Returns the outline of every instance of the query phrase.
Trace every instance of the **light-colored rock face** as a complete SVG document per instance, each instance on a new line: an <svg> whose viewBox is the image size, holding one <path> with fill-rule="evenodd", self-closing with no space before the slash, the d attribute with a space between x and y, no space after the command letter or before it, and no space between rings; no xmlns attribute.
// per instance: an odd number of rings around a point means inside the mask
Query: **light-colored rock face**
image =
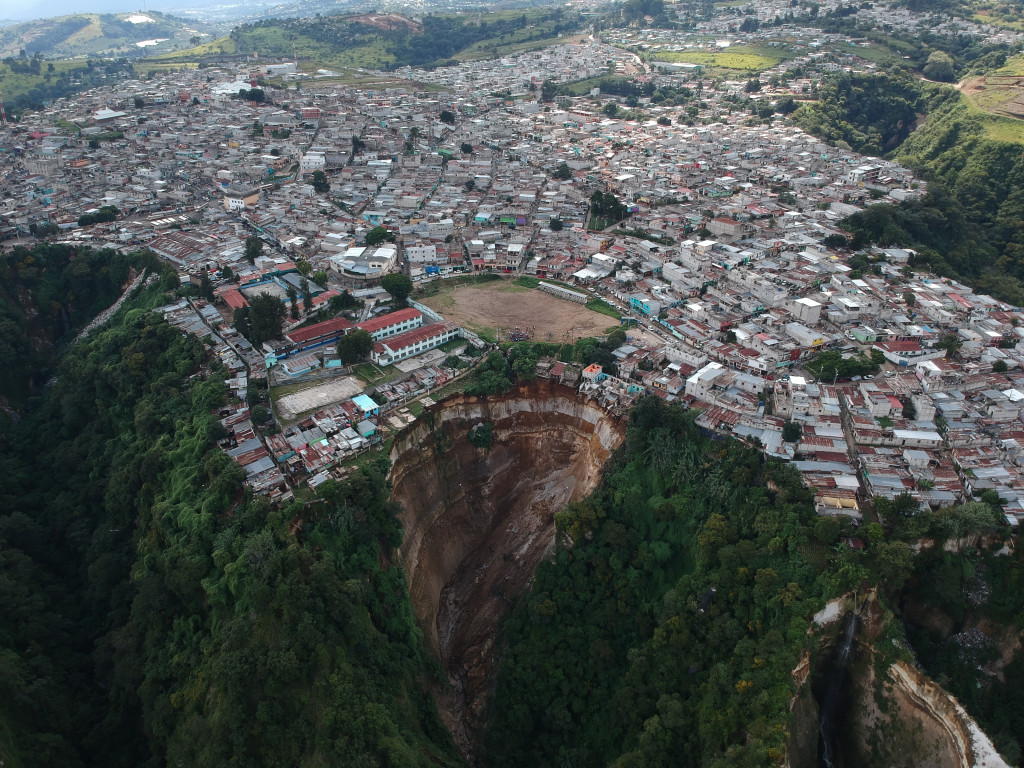
<svg viewBox="0 0 1024 768"><path fill-rule="evenodd" d="M859 612L864 622L864 630L858 637L858 660L852 669L848 723L842 729L838 766L883 765L893 768L1009 768L982 730L952 695L916 668L904 662L890 664L883 678L876 674L875 648L887 620L877 602L877 594L872 592L860 597L852 593L833 600L814 616L813 632L824 633L849 611ZM818 764L816 756L818 708L810 689L812 673L808 654L792 672L799 691L791 702L794 718L787 764L792 768L808 768Z"/></svg>
<svg viewBox="0 0 1024 768"><path fill-rule="evenodd" d="M625 425L568 388L541 380L496 398L456 397L435 406L396 439L392 452L394 497L403 505L402 521L405 531L401 554L406 571L413 607L428 644L448 671L452 689L438 699L439 709L461 748L468 754L483 725L484 708L492 688L497 627L513 596L526 586L540 560L551 550L554 539L554 514L567 503L586 497L596 486L604 463L624 438ZM469 429L484 421L493 425L491 448L476 447L468 438Z"/></svg>

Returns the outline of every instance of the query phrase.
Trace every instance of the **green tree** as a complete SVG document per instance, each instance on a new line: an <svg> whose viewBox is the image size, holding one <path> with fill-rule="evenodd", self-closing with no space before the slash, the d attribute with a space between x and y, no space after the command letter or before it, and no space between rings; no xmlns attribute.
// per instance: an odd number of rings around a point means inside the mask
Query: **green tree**
<svg viewBox="0 0 1024 768"><path fill-rule="evenodd" d="M199 294L208 301L213 302L214 298L214 292L212 283L206 270L201 271Z"/></svg>
<svg viewBox="0 0 1024 768"><path fill-rule="evenodd" d="M956 357L961 349L963 341L958 334L952 333L946 335L939 341L934 344L935 349L945 350L950 357Z"/></svg>
<svg viewBox="0 0 1024 768"><path fill-rule="evenodd" d="M299 320L299 308L297 292L294 286L289 285L287 289L287 295L291 318L294 320Z"/></svg>
<svg viewBox="0 0 1024 768"><path fill-rule="evenodd" d="M786 421L783 426L783 439L788 442L795 442L801 439L803 432L801 427L798 423L791 421Z"/></svg>
<svg viewBox="0 0 1024 768"><path fill-rule="evenodd" d="M916 407L910 397L907 397L902 400L903 405L902 412L902 416L907 419L912 420L916 419L917 417Z"/></svg>
<svg viewBox="0 0 1024 768"><path fill-rule="evenodd" d="M997 360L993 363L992 368L993 372L999 373L1003 373L1007 372L1008 368L1007 363L1003 360Z"/></svg>
<svg viewBox="0 0 1024 768"><path fill-rule="evenodd" d="M572 178L572 171L565 162L561 162L557 167L553 174L556 179L563 180L568 180Z"/></svg>
<svg viewBox="0 0 1024 768"><path fill-rule="evenodd" d="M954 61L947 53L937 50L932 52L922 70L924 75L929 79L944 82L953 82L956 78Z"/></svg>
<svg viewBox="0 0 1024 768"><path fill-rule="evenodd" d="M874 544L871 549L871 559L875 572L878 576L881 584L890 594L896 594L912 573L914 553L909 544L902 541L881 541Z"/></svg>
<svg viewBox="0 0 1024 768"><path fill-rule="evenodd" d="M813 526L814 537L823 543L829 545L835 544L838 540L840 533L840 523L835 517L822 515L818 519Z"/></svg>
<svg viewBox="0 0 1024 768"><path fill-rule="evenodd" d="M254 264L257 259L261 257L263 250L263 241L257 235L249 235L245 241L245 256L250 263Z"/></svg>
<svg viewBox="0 0 1024 768"><path fill-rule="evenodd" d="M323 171L318 170L313 172L311 179L311 184L314 190L318 194L327 194L330 190L330 182Z"/></svg>
<svg viewBox="0 0 1024 768"><path fill-rule="evenodd" d="M248 339L251 333L251 315L249 307L245 306L234 310L232 323L236 330L243 336Z"/></svg>
<svg viewBox="0 0 1024 768"><path fill-rule="evenodd" d="M346 365L352 365L364 359L373 350L374 341L370 333L360 329L356 329L339 338L337 349L338 355Z"/></svg>
<svg viewBox="0 0 1024 768"><path fill-rule="evenodd" d="M395 238L394 234L384 227L378 225L368 231L365 237L366 246L376 246L386 242L394 242Z"/></svg>
<svg viewBox="0 0 1024 768"><path fill-rule="evenodd" d="M463 154L472 154L474 149L472 144L465 142L460 144L460 149Z"/></svg>
<svg viewBox="0 0 1024 768"><path fill-rule="evenodd" d="M549 227L552 232L561 232L564 226L560 218L552 218L549 223Z"/></svg>
<svg viewBox="0 0 1024 768"><path fill-rule="evenodd" d="M775 111L781 114L786 115L793 113L799 107L792 96L785 96L776 101L774 107Z"/></svg>
<svg viewBox="0 0 1024 768"><path fill-rule="evenodd" d="M278 298L267 292L263 292L251 299L248 313L249 329L248 340L257 347L264 342L281 338L282 324L286 311L283 303Z"/></svg>
<svg viewBox="0 0 1024 768"><path fill-rule="evenodd" d="M413 288L412 280L406 275L399 273L391 273L382 277L381 285L395 300L398 305L405 306Z"/></svg>
<svg viewBox="0 0 1024 768"><path fill-rule="evenodd" d="M439 118L441 122L446 124L453 125L455 124L455 114L448 110L442 110L440 114Z"/></svg>
<svg viewBox="0 0 1024 768"><path fill-rule="evenodd" d="M304 276L300 281L300 289L303 295L302 299L303 303L303 311L307 314L313 310L313 298L309 282Z"/></svg>

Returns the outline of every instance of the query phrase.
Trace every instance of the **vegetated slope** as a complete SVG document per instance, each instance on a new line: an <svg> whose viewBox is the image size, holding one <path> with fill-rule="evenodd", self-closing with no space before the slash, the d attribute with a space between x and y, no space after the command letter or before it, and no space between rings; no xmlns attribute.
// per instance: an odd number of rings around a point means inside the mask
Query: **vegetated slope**
<svg viewBox="0 0 1024 768"><path fill-rule="evenodd" d="M848 521L816 516L811 493L791 466L766 461L758 451L731 440L710 440L693 426L694 413L651 397L641 401L632 412L626 442L594 495L557 513L556 524L564 537L552 561L540 565L532 588L506 623L504 649L487 746L491 766L609 765L614 766L776 766L797 754L814 756L817 730L805 720L795 743L790 734L797 717L791 704L821 653L809 618L829 598L878 584L884 613L897 601L916 564L906 528L869 525L866 552L839 543L850 530ZM952 538L985 530L1006 531L996 507L980 502L940 513L920 512L917 529ZM895 660L909 661L891 613L871 633L885 635L868 651L880 675ZM899 764L915 764L905 750L906 738L894 732L871 734L873 749L901 752ZM1005 565L1014 576L998 581L1011 589L1024 571L1020 557ZM889 521L900 521L914 510L903 501L886 509Z"/></svg>
<svg viewBox="0 0 1024 768"><path fill-rule="evenodd" d="M964 278L979 289L1016 304L1024 303L1024 163L1020 144L990 138L989 127L994 118L971 110L956 89L927 85L885 75L845 75L829 80L822 90L822 100L795 113L796 122L808 131L834 143L843 141L856 150L876 154L885 153L921 174L929 183L928 195L914 202L876 204L843 222L856 236L854 248L870 244L905 246L921 251L918 261L928 265L939 274ZM912 130L915 110L928 114L916 130Z"/></svg>
<svg viewBox="0 0 1024 768"><path fill-rule="evenodd" d="M55 346L117 299L133 268L159 268L157 261L138 255L124 255L111 250L94 251L59 245L42 245L32 250L20 246L0 255L0 355L6 362L0 370L0 405L19 407L24 405L29 395L38 390L48 377L53 365Z"/></svg>
<svg viewBox="0 0 1024 768"><path fill-rule="evenodd" d="M394 504L388 501L386 462L372 462L343 483L327 485L321 502L307 510L299 503L277 510L242 493L242 471L213 443L223 432L215 413L227 400L222 370L210 369L201 343L169 326L159 316L125 306L109 325L70 349L32 413L0 430L0 708L0 757L7 766L276 765L450 765L459 761L419 683L431 670L411 614L402 571L385 557L401 538ZM140 296L140 303L161 302L168 283Z"/></svg>
<svg viewBox="0 0 1024 768"><path fill-rule="evenodd" d="M921 93L918 84L906 74L867 75L846 74L824 80L820 88L818 101L805 105L794 114L794 121L805 130L828 141L870 155L879 155L899 145L914 129Z"/></svg>
<svg viewBox="0 0 1024 768"><path fill-rule="evenodd" d="M1024 654L1020 653L1024 616L1020 598L1024 583L1024 554L1018 546L1011 551L1003 550L1001 537L976 538L999 530L1000 521L991 516L991 506L975 503L938 516L916 515L904 518L899 535L911 541L923 536L932 544L915 559L914 571L900 599L903 624L915 654L925 671L954 695L986 731L1007 761L1018 765L1024 755L1024 725L1018 715L1024 706ZM982 497L994 501L995 491L986 491ZM948 540L956 546L940 546Z"/></svg>
<svg viewBox="0 0 1024 768"><path fill-rule="evenodd" d="M577 22L560 9L486 15L478 24L476 16L426 15L417 23L393 14L374 14L355 16L331 16L312 19L269 19L236 28L230 36L234 52L241 54L259 53L263 57L305 58L336 66L393 68L406 65L419 66L436 66L455 62L454 57L461 52L483 46L483 55L491 45L496 50L503 45L521 46L532 40L543 40L576 30Z"/></svg>
<svg viewBox="0 0 1024 768"><path fill-rule="evenodd" d="M326 483L316 503L275 508L242 492L240 469L215 447L226 397L223 375L195 338L183 335L143 307L159 305L177 281L172 275L127 304L110 323L67 351L53 380L22 420L0 427L0 758L7 766L454 765L460 762L422 685L438 672L415 625L403 573L393 562L402 534L386 478L386 460L370 461L342 483ZM808 645L809 618L825 599L877 579L891 605L915 566L905 530L869 529L866 552L836 546L848 523L818 517L797 473L734 441L711 440L693 427L693 413L649 397L632 412L625 442L596 494L560 510L555 523L573 541L537 572L535 586L510 620L490 742L493 765L773 765L786 755L795 662ZM953 538L1000 523L990 503L921 519ZM501 390L535 364L534 349L517 347L473 381L479 391ZM1015 557L1001 583L1013 588L1024 569Z"/></svg>
<svg viewBox="0 0 1024 768"><path fill-rule="evenodd" d="M562 543L553 561L540 566L532 590L506 624L508 648L502 662L488 747L493 766L574 764L635 766L766 765L778 763L786 752L789 702L794 686L790 675L808 639L808 618L823 600L859 583L866 572L858 554L826 548L840 533L834 520L819 525L808 493L794 470L779 464L765 465L759 452L735 442L716 442L705 437L692 425L694 413L651 397L633 410L625 447L593 496L558 513L555 523L572 544Z"/></svg>
<svg viewBox="0 0 1024 768"><path fill-rule="evenodd" d="M37 52L49 58L68 58L93 55L128 54L140 55L146 50L159 50L186 45L201 32L198 22L187 21L154 11L108 14L84 13L31 21L0 29L0 56L17 56L22 49L31 56ZM159 39L167 42L139 47L139 43Z"/></svg>
<svg viewBox="0 0 1024 768"><path fill-rule="evenodd" d="M38 53L30 57L7 57L0 62L0 81L5 109L9 117L16 119L27 109L42 109L44 102L108 83L110 78L135 73L131 64L127 59L96 61L47 61Z"/></svg>

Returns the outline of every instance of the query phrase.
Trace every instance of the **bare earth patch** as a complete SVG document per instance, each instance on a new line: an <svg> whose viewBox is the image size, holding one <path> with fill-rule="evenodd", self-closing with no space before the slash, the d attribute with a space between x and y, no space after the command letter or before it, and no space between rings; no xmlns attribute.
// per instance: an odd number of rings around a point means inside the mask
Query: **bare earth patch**
<svg viewBox="0 0 1024 768"><path fill-rule="evenodd" d="M587 309L582 305L555 297L541 291L513 285L507 282L458 286L436 296L423 299L423 303L442 314L446 319L468 328L475 332L493 332L499 328L509 331L516 327L534 329L533 339L537 341L565 342L570 334L574 338L604 335L604 330L615 323L614 319Z"/></svg>

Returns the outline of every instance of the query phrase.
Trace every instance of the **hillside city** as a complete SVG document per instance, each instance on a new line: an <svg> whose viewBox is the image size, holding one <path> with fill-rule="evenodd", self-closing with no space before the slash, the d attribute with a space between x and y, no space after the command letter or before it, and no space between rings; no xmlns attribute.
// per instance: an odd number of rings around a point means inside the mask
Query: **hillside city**
<svg viewBox="0 0 1024 768"><path fill-rule="evenodd" d="M800 53L753 79L712 83L698 65L648 61L636 52L771 43L778 30L743 33L721 15L691 33L627 29L490 61L387 73L395 85L361 88L329 82L332 72L304 73L292 62L245 62L163 73L138 81L119 71L108 85L59 100L0 129L7 160L0 185L0 232L5 250L42 239L85 247L152 251L176 267L188 291L162 313L183 332L205 339L227 370L235 404L221 413L229 454L246 470L251 488L278 499L346 472L344 462L409 423L431 396L471 370L481 351L504 340L575 341L571 331L507 328L502 338L450 320L428 301L438 284L493 273L582 308L596 305L629 335L610 365L579 365L542 357L537 373L578 387L609 409L623 410L644 392L697 406L699 427L745 439L798 468L821 514L859 515L864 500L908 495L936 509L995 491L1012 525L1023 519L1024 311L915 268L913 251L897 248L852 250L840 221L877 201L911 201L928 186L899 164L827 145L788 123L781 105L812 95L827 72L876 72L868 43L789 25L785 33L800 40ZM900 28L941 30L1019 45L1020 33L877 4L857 11ZM264 293L286 304L282 337L251 343L234 323ZM608 74L630 74L641 93L625 96L594 91L544 100L545 88ZM355 329L371 334L370 375L359 379L337 353L338 341ZM252 418L250 389L286 388L275 406L279 427ZM414 285L409 308L398 309L380 283L390 273L406 274ZM789 7L779 2L759 5L758 18L770 22ZM669 88L694 94L684 106L656 97ZM756 119L738 104L754 98Z"/></svg>

